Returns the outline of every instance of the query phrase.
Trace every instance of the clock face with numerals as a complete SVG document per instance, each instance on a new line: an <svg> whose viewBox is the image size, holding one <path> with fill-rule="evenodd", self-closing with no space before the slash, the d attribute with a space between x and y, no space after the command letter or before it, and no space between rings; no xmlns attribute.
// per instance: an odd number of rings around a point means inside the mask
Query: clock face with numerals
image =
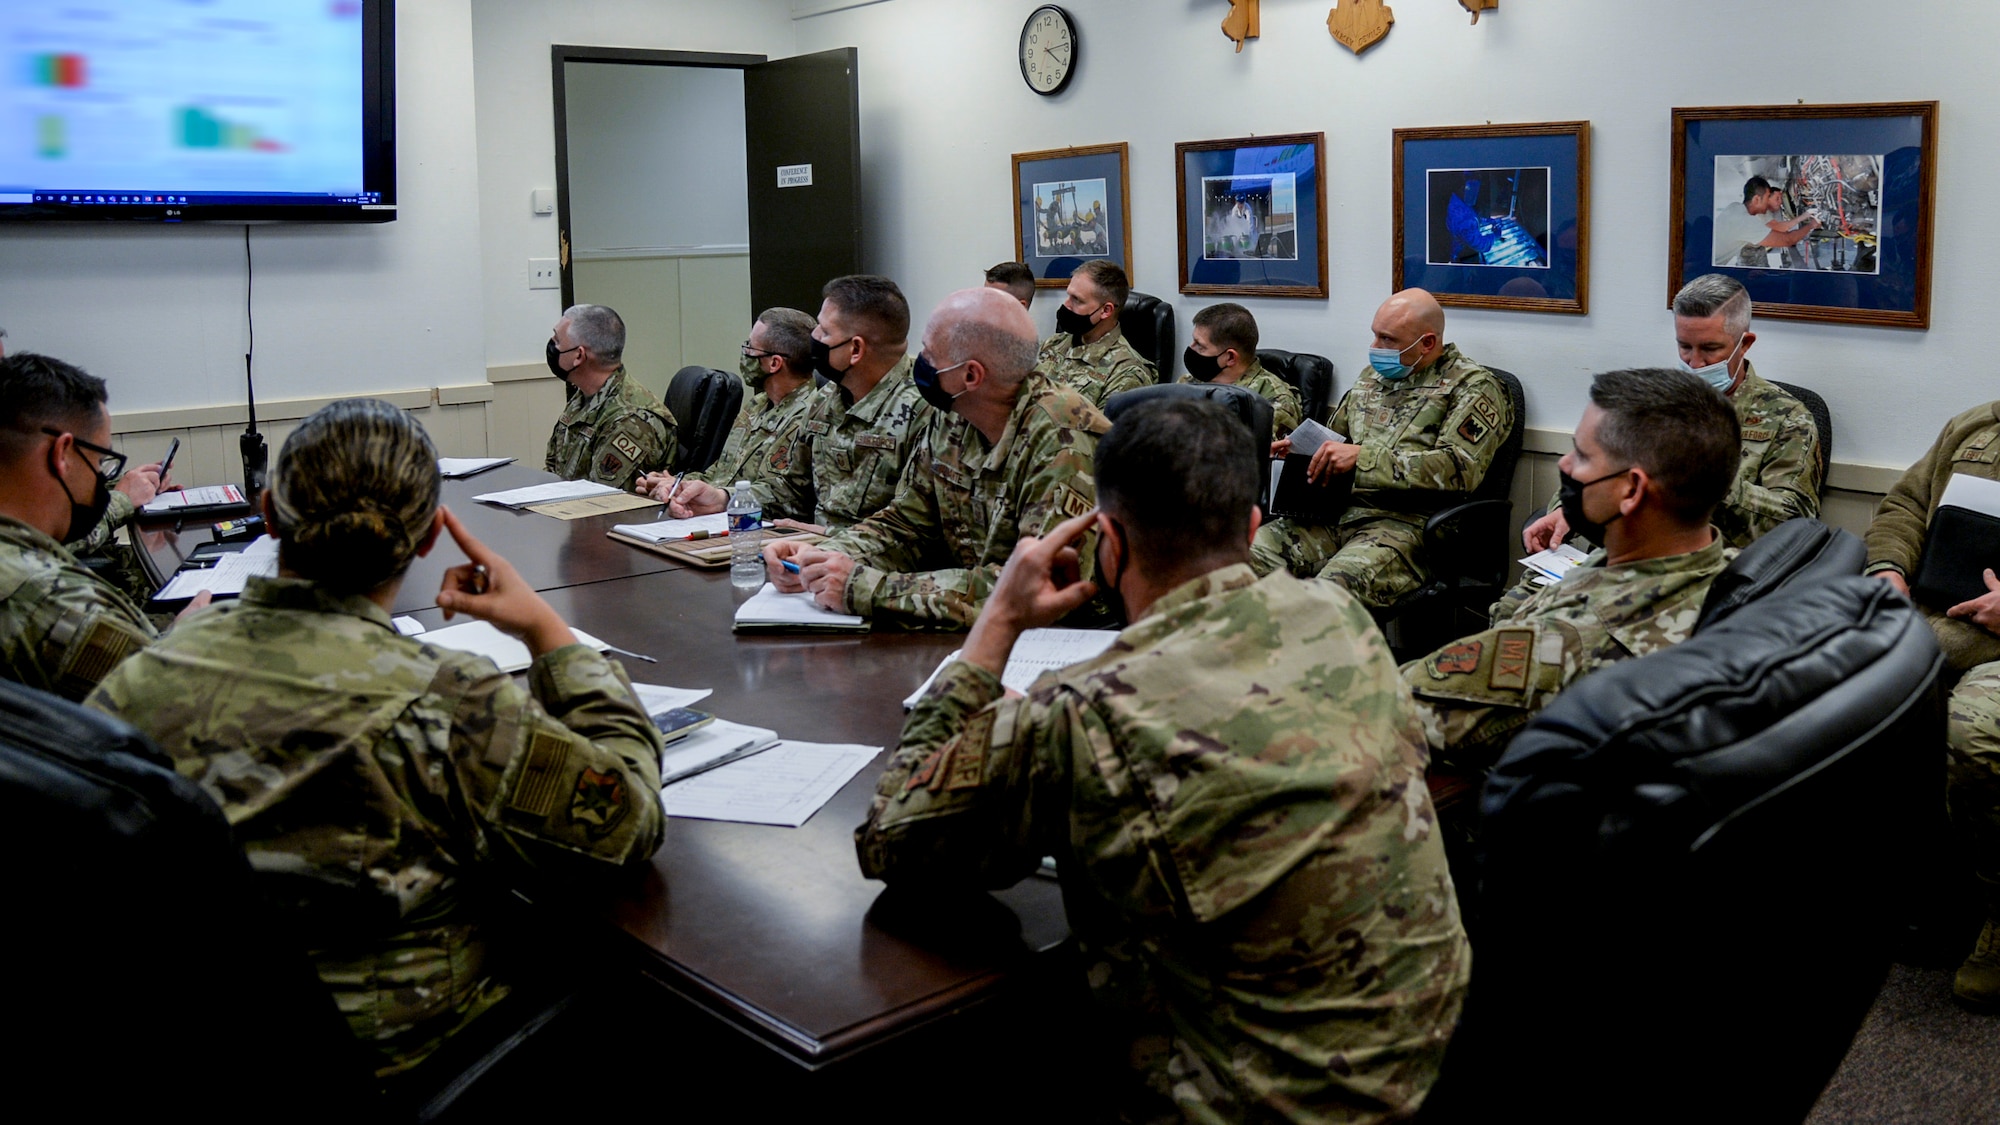
<svg viewBox="0 0 2000 1125"><path fill-rule="evenodd" d="M1064 89L1072 77L1076 60L1077 36L1074 22L1067 12L1053 5L1043 5L1031 14L1022 30L1019 46L1019 59L1022 76L1032 91L1045 96L1054 95Z"/></svg>

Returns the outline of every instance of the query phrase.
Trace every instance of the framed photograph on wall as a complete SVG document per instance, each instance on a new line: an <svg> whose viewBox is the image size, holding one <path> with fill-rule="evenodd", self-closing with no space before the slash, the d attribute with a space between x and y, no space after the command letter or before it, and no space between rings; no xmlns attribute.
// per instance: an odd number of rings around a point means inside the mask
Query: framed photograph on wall
<svg viewBox="0 0 2000 1125"><path fill-rule="evenodd" d="M1448 306L1583 314L1588 312L1589 122L1567 122L1397 129L1393 135L1393 288L1423 287Z"/></svg>
<svg viewBox="0 0 2000 1125"><path fill-rule="evenodd" d="M1327 297L1327 254L1323 132L1180 143L1176 145L1180 290L1184 294L1315 297Z"/></svg>
<svg viewBox="0 0 2000 1125"><path fill-rule="evenodd" d="M1741 107L1677 108L1672 111L1671 212L1668 301L1686 281L1717 271L1735 277L1749 289L1757 316L1856 324L1925 328L1929 327L1937 102Z"/></svg>
<svg viewBox="0 0 2000 1125"><path fill-rule="evenodd" d="M1015 245L1017 257L1034 271L1037 288L1064 288L1077 267L1087 260L1106 258L1119 263L1129 276L1132 272L1127 144L1118 143L1013 154L1012 160L1015 198Z"/></svg>

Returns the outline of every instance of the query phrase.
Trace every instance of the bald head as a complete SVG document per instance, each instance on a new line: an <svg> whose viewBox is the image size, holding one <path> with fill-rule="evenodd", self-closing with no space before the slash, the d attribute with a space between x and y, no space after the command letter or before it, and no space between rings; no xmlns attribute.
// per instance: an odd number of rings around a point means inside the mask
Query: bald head
<svg viewBox="0 0 2000 1125"><path fill-rule="evenodd" d="M1003 290L982 287L958 290L949 295L931 314L924 333L923 350L934 365L942 369L971 360L979 361L992 381L1004 388L1019 384L1037 363L1039 349L1035 326L1026 309Z"/></svg>
<svg viewBox="0 0 2000 1125"><path fill-rule="evenodd" d="M1440 355L1444 347L1443 334L1445 323L1443 308L1428 291L1412 288L1394 294L1379 307L1371 326L1375 349L1395 350L1399 355L1399 361L1413 371L1425 369Z"/></svg>

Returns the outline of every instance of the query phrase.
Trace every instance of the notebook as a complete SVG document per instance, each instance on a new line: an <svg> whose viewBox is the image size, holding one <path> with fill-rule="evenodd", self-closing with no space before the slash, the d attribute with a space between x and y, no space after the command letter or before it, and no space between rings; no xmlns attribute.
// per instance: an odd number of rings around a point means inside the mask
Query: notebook
<svg viewBox="0 0 2000 1125"><path fill-rule="evenodd" d="M862 616L834 613L818 605L810 593L781 593L768 581L758 592L737 609L733 627L735 631L810 632L867 632L871 626Z"/></svg>
<svg viewBox="0 0 2000 1125"><path fill-rule="evenodd" d="M1927 530L1917 572L1909 581L1913 599L1934 609L1943 610L1989 593L1982 574L1989 566L2000 570L2000 482L1958 473L1950 478Z"/></svg>

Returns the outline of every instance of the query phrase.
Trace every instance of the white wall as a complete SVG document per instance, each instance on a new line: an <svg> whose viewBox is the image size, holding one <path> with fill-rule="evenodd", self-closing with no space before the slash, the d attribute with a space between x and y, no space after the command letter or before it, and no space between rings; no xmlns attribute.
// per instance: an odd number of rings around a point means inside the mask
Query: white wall
<svg viewBox="0 0 2000 1125"><path fill-rule="evenodd" d="M484 261L484 326L486 362L490 368L541 364L544 343L561 310L559 290L528 290L528 258L557 256L558 236L554 217L531 215L530 192L555 186L550 46L559 44L760 54L775 58L793 54L795 37L787 0L733 0L723 4L690 0L477 0L471 13L478 112L479 210Z"/></svg>
<svg viewBox="0 0 2000 1125"><path fill-rule="evenodd" d="M1932 328L1927 332L1764 322L1755 355L1760 372L1820 389L1835 413L1840 461L1904 466L1923 452L1949 414L1994 397L1986 304L2000 268L1984 237L1983 186L2000 181L2000 147L1991 143L2000 97L1990 91L1991 45L2000 39L2000 10L1985 4L1880 4L1872 0L1678 0L1672 4L1566 0L1511 0L1473 25L1449 0L1401 0L1389 37L1359 59L1333 42L1323 23L1330 1L1273 0L1262 7L1263 36L1237 54L1217 28L1228 6L1220 0L1064 0L1081 27L1081 68L1065 94L1045 100L1023 86L1012 53L1029 5L973 0L894 0L798 20L797 52L859 47L868 267L898 278L921 315L953 287L978 283L982 268L1011 254L1010 153L1073 144L1131 142L1135 286L1175 302L1182 322L1207 301L1177 295L1173 142L1248 134L1322 130L1327 134L1330 300L1252 300L1269 345L1329 354L1346 388L1365 357L1368 318L1391 284L1391 131L1395 127L1584 118L1593 121L1593 247L1588 317L1451 310L1451 335L1474 357L1524 376L1531 426L1568 429L1582 410L1590 373L1610 367L1674 360L1666 284L1670 108L1677 106L1940 99L1941 106ZM1049 290L1036 298L1037 320L1050 325L1056 302Z"/></svg>
<svg viewBox="0 0 2000 1125"><path fill-rule="evenodd" d="M565 86L573 252L646 248L743 247L748 241L744 76L738 69L571 62L567 65Z"/></svg>
<svg viewBox="0 0 2000 1125"><path fill-rule="evenodd" d="M472 0L407 0L398 6L399 219L377 226L262 225L251 230L255 257L258 398L273 401L477 382L483 379L477 174L473 122ZM243 231L242 226L130 227L80 225L0 231L0 321L9 331L9 347L56 354L108 379L114 413L240 403L245 349Z"/></svg>

